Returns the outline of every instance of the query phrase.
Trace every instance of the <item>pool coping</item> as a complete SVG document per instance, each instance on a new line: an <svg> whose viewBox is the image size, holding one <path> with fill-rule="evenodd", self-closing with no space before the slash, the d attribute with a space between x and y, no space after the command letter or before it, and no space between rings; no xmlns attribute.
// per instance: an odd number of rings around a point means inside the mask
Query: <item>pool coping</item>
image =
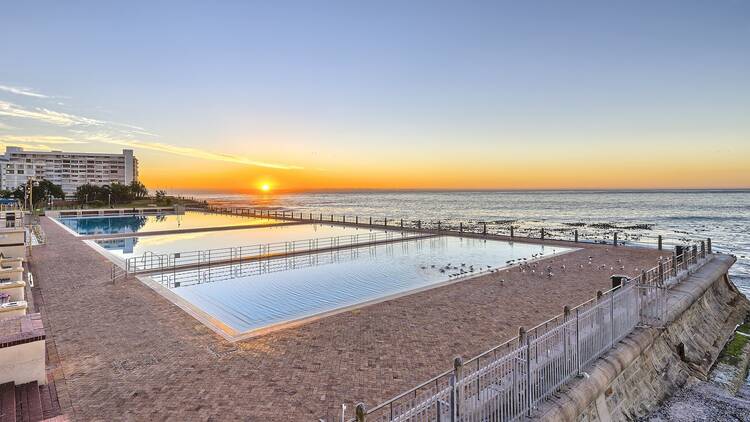
<svg viewBox="0 0 750 422"><path fill-rule="evenodd" d="M305 222L294 222L271 218L263 218L267 219L280 221L280 223L248 225L209 227L202 227L186 229L175 229L154 231L110 234L79 234L58 220L58 217L50 217L48 218L74 236L82 240L101 239L111 239L160 235L201 232L210 231L218 231L239 229L262 228L306 224L310 224ZM119 215L120 217L131 216L132 215ZM106 217L119 217L118 216L103 216ZM77 218L90 218L88 217L74 217ZM165 214L168 215L179 215L177 214ZM90 216L93 217L103 217L101 216ZM258 219L258 217L248 217ZM158 214L148 214L151 215L160 215Z"/></svg>
<svg viewBox="0 0 750 422"><path fill-rule="evenodd" d="M522 261L504 266L491 268L412 289L406 290L381 297L289 320L271 324L258 328L242 331L237 330L177 294L152 278L148 275L133 276L138 280L178 307L229 342L235 342L263 336L271 333L301 326L338 314L393 300L425 291L442 287L484 276L494 271L504 271L522 265L578 251L585 248L565 248L568 250L534 258L529 258ZM92 240L85 240L86 243L116 265L121 265L122 261ZM515 243L512 241L493 239L486 239L488 240L510 244ZM538 243L532 243L541 246L551 246ZM463 237L447 235L453 237Z"/></svg>

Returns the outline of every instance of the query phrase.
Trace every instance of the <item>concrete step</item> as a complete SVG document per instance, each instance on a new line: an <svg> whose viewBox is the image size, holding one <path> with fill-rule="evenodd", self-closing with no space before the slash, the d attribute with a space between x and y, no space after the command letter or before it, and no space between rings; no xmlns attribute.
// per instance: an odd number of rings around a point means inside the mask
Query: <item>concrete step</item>
<svg viewBox="0 0 750 422"><path fill-rule="evenodd" d="M16 411L15 388L15 384L11 382L0 385L0 422L16 422Z"/></svg>

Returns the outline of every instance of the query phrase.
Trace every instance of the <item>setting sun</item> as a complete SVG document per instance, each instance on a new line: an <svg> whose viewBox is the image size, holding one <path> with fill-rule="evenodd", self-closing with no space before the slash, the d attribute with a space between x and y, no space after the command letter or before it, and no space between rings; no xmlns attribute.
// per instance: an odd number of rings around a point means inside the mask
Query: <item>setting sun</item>
<svg viewBox="0 0 750 422"><path fill-rule="evenodd" d="M270 190L270 185L268 184L263 184L260 189L264 192L269 192Z"/></svg>

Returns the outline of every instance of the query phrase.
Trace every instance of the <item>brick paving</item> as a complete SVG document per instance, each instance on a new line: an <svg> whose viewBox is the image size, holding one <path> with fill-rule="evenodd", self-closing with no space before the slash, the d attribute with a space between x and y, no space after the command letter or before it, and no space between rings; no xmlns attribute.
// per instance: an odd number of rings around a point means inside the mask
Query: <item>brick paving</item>
<svg viewBox="0 0 750 422"><path fill-rule="evenodd" d="M114 285L110 282L110 261L45 217L42 222L49 244L35 248L31 267L44 305L44 325L58 361L55 369L62 382L56 384L63 412L73 420L188 420L311 421L340 414L340 404L346 402L351 413L354 402L362 401L372 406L450 368L454 356L470 357L515 335L519 326L530 327L561 312L563 305L575 305L594 296L596 290L609 288L611 272L636 274L635 269L655 266L659 251L587 245L585 249L542 261L558 268L552 280L511 269L316 320L310 324L231 344L134 278ZM618 258L626 269L620 271Z"/></svg>

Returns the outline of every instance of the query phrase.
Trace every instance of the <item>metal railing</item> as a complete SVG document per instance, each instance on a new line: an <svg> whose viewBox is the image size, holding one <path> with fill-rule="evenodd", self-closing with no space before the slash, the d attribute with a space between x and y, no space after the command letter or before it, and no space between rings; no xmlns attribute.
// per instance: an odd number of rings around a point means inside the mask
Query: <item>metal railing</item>
<svg viewBox="0 0 750 422"><path fill-rule="evenodd" d="M112 283L116 283L118 281L127 279L128 275L127 272L118 265L113 263L111 265L110 280Z"/></svg>
<svg viewBox="0 0 750 422"><path fill-rule="evenodd" d="M666 289L711 258L703 243L699 250L697 245L684 249L681 254L659 260L659 265L608 291L598 293L596 297L572 309L565 308L563 313L527 331L521 328L518 336L466 362L457 357L452 369L369 410L361 402L356 408L356 417L350 421L406 422L447 421L455 422L510 421L530 414L539 404L557 391L565 382L582 373L585 368L614 346L640 324L649 325L665 324L666 310Z"/></svg>
<svg viewBox="0 0 750 422"><path fill-rule="evenodd" d="M323 222L341 224L354 224L362 226L393 228L450 234L485 235L504 236L510 238L565 241L577 243L590 243L639 246L654 246L661 251L668 246L680 246L696 241L685 235L675 235L669 238L661 234L649 234L628 232L624 228L611 225L592 225L588 227L573 225L564 225L564 227L547 227L540 225L529 227L519 227L514 220L494 221L453 221L429 220L335 214L325 214L318 212L291 210L277 210L264 208L209 206L197 210L242 216L270 218L304 222Z"/></svg>
<svg viewBox="0 0 750 422"><path fill-rule="evenodd" d="M260 259L352 247L385 242L426 238L431 236L420 233L393 231L374 232L351 235L309 239L301 240L202 250L178 252L166 254L156 254L148 251L141 256L126 258L125 267L127 274L135 274L147 272L160 272L185 268L229 264L249 260Z"/></svg>

